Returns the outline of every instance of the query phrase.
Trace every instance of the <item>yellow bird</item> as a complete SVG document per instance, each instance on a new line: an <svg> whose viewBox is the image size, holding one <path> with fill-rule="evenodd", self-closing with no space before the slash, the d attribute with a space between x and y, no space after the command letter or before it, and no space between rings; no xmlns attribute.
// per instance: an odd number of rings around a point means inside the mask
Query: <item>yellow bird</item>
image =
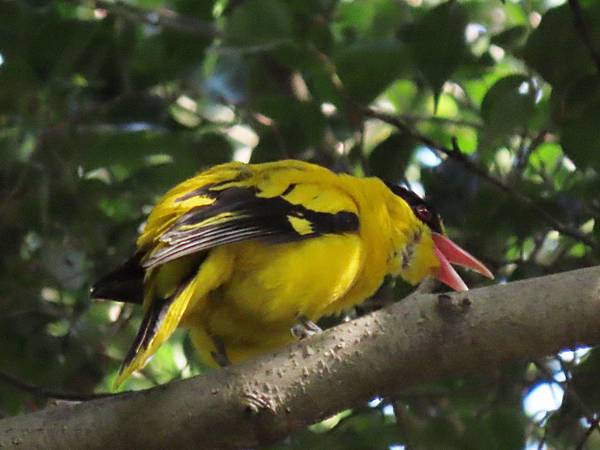
<svg viewBox="0 0 600 450"><path fill-rule="evenodd" d="M318 329L314 323L324 316L338 313L363 302L377 290L386 275L398 276L413 285L432 275L455 290L467 290L466 286L450 264L462 265L493 279L486 267L446 237L439 217L427 203L407 189L386 184L378 178L360 178L344 174L336 174L325 168L301 161L286 160L260 164L229 163L213 167L175 186L155 205L137 242L137 251L131 259L96 283L91 290L92 297L143 303L144 317L135 340L124 361L116 385L120 384L134 371L141 368L178 326L189 327L194 344L203 359L211 365L236 363L283 346L305 334Z"/></svg>

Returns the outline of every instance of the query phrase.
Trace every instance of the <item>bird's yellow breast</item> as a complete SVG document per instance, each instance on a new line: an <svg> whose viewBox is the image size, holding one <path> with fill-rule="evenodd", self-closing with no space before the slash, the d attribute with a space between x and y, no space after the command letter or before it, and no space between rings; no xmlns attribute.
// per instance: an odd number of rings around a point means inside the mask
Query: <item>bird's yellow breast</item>
<svg viewBox="0 0 600 450"><path fill-rule="evenodd" d="M218 295L225 302L238 309L242 314L255 316L266 322L293 321L299 316L304 316L312 320L319 318L327 304L343 296L353 285L361 271L363 251L361 240L356 234L324 236L320 238L286 244L266 245L254 241L233 245L231 250L235 253L236 269L229 280L220 290Z"/></svg>
<svg viewBox="0 0 600 450"><path fill-rule="evenodd" d="M294 340L289 330L302 317L315 321L326 315L335 314L362 302L376 291L395 263L395 243L392 238L390 211L378 180L361 180L339 177L340 187L348 195L344 209L354 209L359 213L360 225L358 232L353 233L324 235L316 238L281 244L267 244L259 239L230 245L220 248L230 255L227 259L232 266L222 269L232 274L220 287L208 293L205 299L198 302L204 306L200 310L191 308L182 322L191 328L193 339L204 360L212 360L211 353L216 351L214 337L218 337L226 349L228 358L235 363L277 348ZM326 211L340 208L339 203L332 203L328 197L318 196L319 190L308 184L291 192L300 197L313 209ZM316 192L313 200L306 201L307 195L312 189ZM406 229L413 228L412 223L406 223ZM351 185L343 185L347 181L352 181Z"/></svg>
<svg viewBox="0 0 600 450"><path fill-rule="evenodd" d="M193 314L185 322L192 327L195 340L202 339L206 341L197 346L202 349L203 357L210 360L210 352L214 350L212 341L201 335L218 336L223 342L231 361L236 362L277 347L293 340L290 329L302 317L316 321L330 309L339 310L334 304L345 304L344 299L364 275L366 253L363 242L357 234L324 236L320 238L285 244L266 245L258 241L253 241L230 245L227 250L232 254L232 263L235 267L229 280L220 287L208 294L201 314ZM382 280L374 278L368 290L375 290ZM362 299L371 293L367 291Z"/></svg>

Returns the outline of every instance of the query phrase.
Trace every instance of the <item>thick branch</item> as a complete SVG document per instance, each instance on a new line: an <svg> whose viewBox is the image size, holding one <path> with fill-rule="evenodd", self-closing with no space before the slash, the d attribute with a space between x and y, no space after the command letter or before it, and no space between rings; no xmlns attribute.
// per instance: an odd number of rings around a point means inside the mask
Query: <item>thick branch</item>
<svg viewBox="0 0 600 450"><path fill-rule="evenodd" d="M380 311L340 326L274 354L246 364L213 371L201 376L143 391L66 407L57 407L0 421L0 448L56 449L71 448L104 449L157 448L249 448L271 443L306 425L343 409L361 405L375 394L386 395L408 386L470 371L482 371L509 361L541 357L565 348L600 343L600 266L550 276L446 295L417 294Z"/></svg>
<svg viewBox="0 0 600 450"><path fill-rule="evenodd" d="M583 42L590 54L590 56L599 74L600 74L600 53L595 49L592 37L590 31L585 22L584 18L584 14L579 0L569 0L568 2L571 10L574 16L575 23L575 27Z"/></svg>

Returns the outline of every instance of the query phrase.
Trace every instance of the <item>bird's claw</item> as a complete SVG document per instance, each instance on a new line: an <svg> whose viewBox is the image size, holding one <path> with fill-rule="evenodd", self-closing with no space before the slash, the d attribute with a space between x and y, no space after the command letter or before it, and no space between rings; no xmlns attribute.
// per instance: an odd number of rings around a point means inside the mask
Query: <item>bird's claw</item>
<svg viewBox="0 0 600 450"><path fill-rule="evenodd" d="M292 336L299 340L301 340L311 336L322 332L322 329L316 324L304 316L300 316L298 319L298 323L293 326L290 330Z"/></svg>

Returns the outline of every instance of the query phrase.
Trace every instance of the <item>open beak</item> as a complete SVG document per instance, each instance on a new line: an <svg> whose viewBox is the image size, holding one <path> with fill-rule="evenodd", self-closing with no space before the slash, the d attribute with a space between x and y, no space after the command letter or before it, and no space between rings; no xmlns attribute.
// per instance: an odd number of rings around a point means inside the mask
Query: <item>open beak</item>
<svg viewBox="0 0 600 450"><path fill-rule="evenodd" d="M468 287L460 277L451 264L459 265L470 269L488 278L493 279L493 274L478 260L445 236L439 233L433 232L432 237L434 244L434 250L436 255L440 262L440 267L436 276L437 279L456 291L467 291Z"/></svg>

